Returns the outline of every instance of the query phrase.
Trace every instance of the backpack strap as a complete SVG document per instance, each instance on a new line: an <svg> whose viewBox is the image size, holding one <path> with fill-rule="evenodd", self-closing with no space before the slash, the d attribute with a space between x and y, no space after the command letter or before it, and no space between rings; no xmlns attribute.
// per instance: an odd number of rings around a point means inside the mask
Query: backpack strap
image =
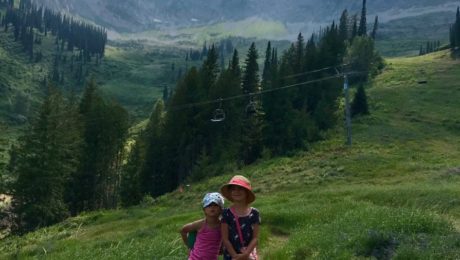
<svg viewBox="0 0 460 260"><path fill-rule="evenodd" d="M244 242L242 233L241 228L239 222L239 216L234 212L233 208L230 208L230 210L234 217L236 222L236 227L240 240L242 247L244 247Z"/></svg>

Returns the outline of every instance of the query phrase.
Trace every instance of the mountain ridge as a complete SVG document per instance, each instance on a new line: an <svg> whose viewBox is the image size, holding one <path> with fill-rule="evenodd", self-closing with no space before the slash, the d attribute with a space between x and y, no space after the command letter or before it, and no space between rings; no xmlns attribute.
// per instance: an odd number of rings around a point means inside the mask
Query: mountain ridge
<svg viewBox="0 0 460 260"><path fill-rule="evenodd" d="M280 21L288 25L303 24L307 27L309 22L315 24L328 23L338 18L344 9L348 9L350 14L360 14L362 2L354 0L339 1L335 0L324 0L319 3L312 0L303 1L295 0L280 1L270 0L241 0L227 1L223 0L207 1L202 0L192 1L183 0L167 1L128 0L124 1L116 0L35 0L36 3L88 19L98 24L119 32L136 32L153 29L178 28L200 26L226 21L237 21L256 16L262 19ZM427 0L417 1L378 0L367 3L368 16L372 17L378 14L381 22L399 18L437 11L454 10L458 2L450 0L439 0L431 1Z"/></svg>

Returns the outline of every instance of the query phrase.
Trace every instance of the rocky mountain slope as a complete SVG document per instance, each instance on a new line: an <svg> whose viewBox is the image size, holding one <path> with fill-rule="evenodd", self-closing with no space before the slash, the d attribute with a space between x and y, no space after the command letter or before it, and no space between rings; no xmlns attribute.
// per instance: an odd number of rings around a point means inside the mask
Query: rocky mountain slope
<svg viewBox="0 0 460 260"><path fill-rule="evenodd" d="M205 0L176 0L172 1L156 0L35 0L35 2L80 16L120 32L136 32L151 29L196 26L225 21L235 21L247 19L251 17L258 17L269 20L280 21L288 25L329 22L339 16L343 9L347 8L351 13L359 13L362 2L358 0L287 0L283 1L273 0L215 0L211 1ZM454 10L459 1L447 0L411 0L405 1L387 0L368 1L368 11L369 17L378 14L383 22L394 19L441 11Z"/></svg>

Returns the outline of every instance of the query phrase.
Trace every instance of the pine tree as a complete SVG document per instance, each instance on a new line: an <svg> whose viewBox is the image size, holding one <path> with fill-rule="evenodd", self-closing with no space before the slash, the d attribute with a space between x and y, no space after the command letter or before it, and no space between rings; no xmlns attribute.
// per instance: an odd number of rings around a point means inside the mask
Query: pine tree
<svg viewBox="0 0 460 260"><path fill-rule="evenodd" d="M14 209L17 215L17 222L20 233L56 223L69 216L68 206L65 201L66 189L70 178L73 174L79 161L81 134L71 108L65 105L62 95L55 89L51 87L41 108L37 119L30 129L21 140L15 161L16 167L13 167L13 172L18 178L14 185Z"/></svg>
<svg viewBox="0 0 460 260"><path fill-rule="evenodd" d="M379 69L382 65L382 62L375 50L374 42L371 38L367 37L356 37L353 41L351 45L347 50L347 53L343 62L351 64L351 68L356 71L366 72L371 75L375 74L375 71ZM359 75L352 78L350 78L351 82L355 80L361 81L366 81L369 75Z"/></svg>
<svg viewBox="0 0 460 260"><path fill-rule="evenodd" d="M206 163L214 161L234 163L234 158L238 158L238 154L241 140L241 131L244 109L245 105L243 99L237 99L227 102L215 103L213 109L221 108L225 114L225 120L217 123L208 124L209 133L213 133L208 136L208 141L211 145L206 150L202 150L198 162L199 166L194 167L193 174L194 180L205 177L203 174L196 174L201 171L206 174ZM223 98L242 95L241 84L241 78L237 52L233 52L235 53L228 69L223 72L218 79L213 89L210 94L210 100L216 100Z"/></svg>
<svg viewBox="0 0 460 260"><path fill-rule="evenodd" d="M83 210L92 210L106 208L112 208L116 206L116 196L118 192L122 159L124 148L124 143L128 127L128 114L122 107L113 102L108 102L102 99L97 92L94 80L91 80L86 87L80 105L80 112L82 116L84 124L84 142L83 159L78 172L75 178L75 186L73 206L73 212L79 212Z"/></svg>
<svg viewBox="0 0 460 260"><path fill-rule="evenodd" d="M368 104L367 101L367 97L363 85L361 84L358 88L356 93L355 94L351 107L352 116L362 115L366 115L369 114Z"/></svg>
<svg viewBox="0 0 460 260"><path fill-rule="evenodd" d="M363 0L363 4L362 9L360 21L358 31L358 36L366 36L367 34L367 29L366 12L366 0Z"/></svg>
<svg viewBox="0 0 460 260"><path fill-rule="evenodd" d="M235 48L233 54L232 59L230 65L230 69L233 75L238 78L240 79L241 77L241 69L239 63L239 57L238 52Z"/></svg>
<svg viewBox="0 0 460 260"><path fill-rule="evenodd" d="M301 97L304 97L303 105L304 111L311 113L315 108L319 100L320 94L320 90L317 85L308 85L301 88L299 93ZM320 59L318 49L315 42L315 37L313 34L306 44L305 67L306 71L311 71L319 68L317 65ZM317 75L310 75L307 79L312 79L317 78Z"/></svg>
<svg viewBox="0 0 460 260"><path fill-rule="evenodd" d="M148 194L152 196L159 196L170 190L164 186L167 181L168 176L165 176L165 172L161 169L162 161L162 146L165 123L164 118L164 104L162 100L158 100L155 105L151 115L143 137L143 141L145 144L145 158L139 174L140 186L140 190L142 194Z"/></svg>
<svg viewBox="0 0 460 260"><path fill-rule="evenodd" d="M358 30L357 19L357 15L353 15L352 18L352 25L351 38L351 42L357 35L358 37Z"/></svg>
<svg viewBox="0 0 460 260"><path fill-rule="evenodd" d="M240 151L241 158L244 164L250 164L257 160L261 155L263 147L262 127L263 129L262 106L255 96L251 95L248 99L247 112L243 121L242 140ZM259 76L258 72L259 68L257 62L258 55L255 47L255 43L252 43L249 49L245 62L245 69L242 82L243 93L249 94L250 93L256 93L260 91L259 80Z"/></svg>
<svg viewBox="0 0 460 260"><path fill-rule="evenodd" d="M213 86L214 85L218 75L219 74L218 57L217 51L214 45L212 45L207 54L205 61L204 61L200 72L201 76L201 78L202 88L201 86L202 93L200 93L201 97L203 100L207 99L210 90Z"/></svg>
<svg viewBox="0 0 460 260"><path fill-rule="evenodd" d="M378 16L376 16L375 19L373 28L371 36L371 38L375 40L376 38L376 36L378 28Z"/></svg>
<svg viewBox="0 0 460 260"><path fill-rule="evenodd" d="M181 81L176 85L174 94L171 97L167 114L165 120L164 140L165 144L162 149L162 163L160 173L164 181L161 190L154 191L160 194L172 191L189 175L200 152L197 143L201 143L204 137L197 135L197 116L200 111L198 107L192 107L188 109L180 109L184 105L199 102L200 77L199 72L195 67L192 67Z"/></svg>
<svg viewBox="0 0 460 260"><path fill-rule="evenodd" d="M264 67L262 77L262 85L265 87L267 83L271 80L269 78L270 76L271 68L272 50L271 46L271 42L269 41L267 44L265 55Z"/></svg>
<svg viewBox="0 0 460 260"><path fill-rule="evenodd" d="M124 207L135 205L139 203L142 199L144 195L142 191L140 172L142 168L144 158L141 153L141 146L139 138L133 146L127 162L124 167L122 177L120 191L120 196L121 202Z"/></svg>
<svg viewBox="0 0 460 260"><path fill-rule="evenodd" d="M304 54L304 50L305 46L304 39L301 33L299 33L295 47L295 52L294 71L296 73L300 73L303 69Z"/></svg>
<svg viewBox="0 0 460 260"><path fill-rule="evenodd" d="M208 50L206 41L205 41L203 46L202 49L200 56L200 59L204 59L208 54Z"/></svg>
<svg viewBox="0 0 460 260"><path fill-rule="evenodd" d="M342 13L340 20L339 27L339 36L341 41L345 41L349 39L349 21L348 12L346 8Z"/></svg>
<svg viewBox="0 0 460 260"><path fill-rule="evenodd" d="M456 20L454 24L453 29L454 47L459 47L460 45L460 7L458 7L457 10L456 16Z"/></svg>
<svg viewBox="0 0 460 260"><path fill-rule="evenodd" d="M168 102L169 98L169 89L167 85L164 85L163 90L163 102L166 103Z"/></svg>
<svg viewBox="0 0 460 260"><path fill-rule="evenodd" d="M259 91L259 85L258 87L259 79L259 73L258 75L259 67L257 62L258 56L258 54L255 45L255 43L252 43L249 49L245 62L245 71L242 80L242 85L243 93L255 93Z"/></svg>

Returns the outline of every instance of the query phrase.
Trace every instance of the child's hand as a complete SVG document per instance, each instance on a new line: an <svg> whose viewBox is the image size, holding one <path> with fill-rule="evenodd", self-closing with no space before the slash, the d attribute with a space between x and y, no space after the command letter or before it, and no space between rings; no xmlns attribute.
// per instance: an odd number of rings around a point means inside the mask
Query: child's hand
<svg viewBox="0 0 460 260"><path fill-rule="evenodd" d="M249 259L250 253L252 252L248 251L246 247L244 247L240 250L243 252L239 255L241 255L241 259L245 259L243 260Z"/></svg>
<svg viewBox="0 0 460 260"><path fill-rule="evenodd" d="M249 258L248 259L249 255L248 254L244 254L244 253L242 254L237 254L236 257L235 257L231 260L248 260Z"/></svg>

